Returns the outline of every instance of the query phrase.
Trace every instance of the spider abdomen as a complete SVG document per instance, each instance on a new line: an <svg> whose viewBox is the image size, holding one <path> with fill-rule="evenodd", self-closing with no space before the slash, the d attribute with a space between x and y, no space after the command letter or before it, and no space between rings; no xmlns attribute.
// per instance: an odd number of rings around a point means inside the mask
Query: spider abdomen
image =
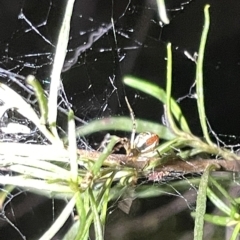
<svg viewBox="0 0 240 240"><path fill-rule="evenodd" d="M140 154L143 153L147 153L153 151L155 148L159 143L159 138L157 134L149 132L142 132L135 138L134 143L134 149L136 149Z"/></svg>

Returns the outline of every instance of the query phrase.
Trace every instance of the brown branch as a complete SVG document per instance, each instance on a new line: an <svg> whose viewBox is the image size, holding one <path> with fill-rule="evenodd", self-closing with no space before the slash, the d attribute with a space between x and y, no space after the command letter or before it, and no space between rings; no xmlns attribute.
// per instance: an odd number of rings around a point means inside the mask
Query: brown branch
<svg viewBox="0 0 240 240"><path fill-rule="evenodd" d="M208 165L215 165L215 169L223 171L223 170L228 171L240 171L240 163L236 160L214 159L195 159L186 161L179 158L174 157L165 163L155 168L154 171L159 172L182 172L183 174L192 173L198 173L204 171ZM112 154L107 157L104 163L107 166L116 166L123 165L133 167L140 170L145 166L148 161L157 160L153 158L140 157L135 161L131 158L126 155L120 154ZM78 154L82 157L90 159L94 161L98 159L102 152L95 151L91 151L83 150L78 149Z"/></svg>
<svg viewBox="0 0 240 240"><path fill-rule="evenodd" d="M33 159L45 160L50 161L54 161L69 162L69 154L67 150L58 146L48 145L34 145L30 144L10 143L0 143L0 156L3 160L2 159L4 165L4 159L8 159L8 162L11 162L12 156L20 157L24 162L25 157L29 157ZM218 159L192 159L185 161L175 156L169 157L168 161L154 168L154 172L165 172L163 173L171 172L175 172L184 174L193 173L200 173L204 171L209 164L214 165L216 170L229 171L233 171L240 172L240 163L238 160ZM150 163L157 160L157 158L153 158L139 157L136 159L123 154L110 154L104 162L105 166L113 167L126 166L134 168L139 172L144 174L148 171L141 171ZM98 151L94 151L84 150L79 149L78 152L80 159L84 159L88 160L97 161L102 153Z"/></svg>

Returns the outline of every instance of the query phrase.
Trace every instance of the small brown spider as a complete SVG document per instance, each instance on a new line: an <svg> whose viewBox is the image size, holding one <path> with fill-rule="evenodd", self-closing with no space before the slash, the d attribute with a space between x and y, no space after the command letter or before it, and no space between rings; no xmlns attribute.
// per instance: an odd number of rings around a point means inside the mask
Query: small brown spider
<svg viewBox="0 0 240 240"><path fill-rule="evenodd" d="M131 157L140 157L138 156L147 157L152 157L156 154L154 150L155 148L159 143L159 138L157 134L149 132L141 132L143 133L139 133L132 143L128 138L122 138L120 141L122 145L126 151L126 154Z"/></svg>
<svg viewBox="0 0 240 240"><path fill-rule="evenodd" d="M119 142L114 146L113 152L117 152L118 151L122 148L124 148L126 152L126 155L130 157L130 159L136 161L140 157L148 158L152 157L157 154L156 153L155 149L157 145L158 146L159 142L159 138L157 134L149 132L143 132L138 134L135 139L136 131L136 123L134 113L128 101L127 97L125 97L126 102L129 109L131 118L132 120L133 126L130 140L127 138L119 138ZM110 135L108 133L98 149L99 150L104 149L109 141L109 139Z"/></svg>
<svg viewBox="0 0 240 240"><path fill-rule="evenodd" d="M126 102L130 112L131 118L133 123L133 127L130 141L126 138L121 138L120 142L126 151L126 154L131 157L135 158L142 157L153 157L156 153L154 150L159 143L159 138L157 134L149 132L143 132L139 134L138 134L135 139L136 131L136 119L135 121L134 113L128 101L127 97L125 97Z"/></svg>

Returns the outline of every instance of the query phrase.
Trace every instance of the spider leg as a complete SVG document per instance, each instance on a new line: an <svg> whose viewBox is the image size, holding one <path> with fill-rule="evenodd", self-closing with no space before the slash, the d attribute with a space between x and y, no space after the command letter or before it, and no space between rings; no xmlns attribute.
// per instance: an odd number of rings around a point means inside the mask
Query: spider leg
<svg viewBox="0 0 240 240"><path fill-rule="evenodd" d="M134 149L134 143L136 132L136 122L134 113L132 109L126 96L125 95L125 100L127 104L128 108L130 112L130 115L132 120L132 124L133 124L131 137L130 144L130 149Z"/></svg>
<svg viewBox="0 0 240 240"><path fill-rule="evenodd" d="M107 133L104 138L100 145L97 149L97 151L101 151L102 152L107 146L107 145L110 141L110 137L111 137L109 133Z"/></svg>
<svg viewBox="0 0 240 240"><path fill-rule="evenodd" d="M118 141L115 145L112 151L112 153L117 152L122 148L124 148L126 152L127 156L130 152L130 144L128 139L126 138L121 138L119 137ZM111 137L110 133L106 134L103 140L97 150L98 151L102 152L107 146L110 141Z"/></svg>

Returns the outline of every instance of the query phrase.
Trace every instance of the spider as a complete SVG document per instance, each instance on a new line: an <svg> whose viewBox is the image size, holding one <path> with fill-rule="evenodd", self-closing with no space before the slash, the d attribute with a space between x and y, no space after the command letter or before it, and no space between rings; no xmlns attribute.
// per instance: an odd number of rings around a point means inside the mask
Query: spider
<svg viewBox="0 0 240 240"><path fill-rule="evenodd" d="M133 125L132 130L131 137L130 141L128 138L119 138L118 142L115 146L113 150L113 152L117 152L118 151L122 148L124 148L126 152L126 155L130 157L131 160L138 160L139 157L143 157L148 158L152 157L157 154L156 153L155 148L159 143L159 138L157 134L150 132L143 132L138 134L135 139L136 131L136 122L135 118L134 113L128 101L127 97L125 97L126 102L129 110ZM106 145L109 141L110 134L107 134L98 149L98 151L100 151L106 147Z"/></svg>
<svg viewBox="0 0 240 240"><path fill-rule="evenodd" d="M122 146L126 151L127 156L129 156L137 159L139 157L152 157L157 153L154 151L155 147L159 144L159 137L157 134L149 132L143 132L138 134L135 139L136 131L136 122L135 118L134 113L130 105L126 96L125 95L125 100L127 104L129 110L133 125L131 136L131 139L123 138L120 139L120 144L121 142Z"/></svg>

